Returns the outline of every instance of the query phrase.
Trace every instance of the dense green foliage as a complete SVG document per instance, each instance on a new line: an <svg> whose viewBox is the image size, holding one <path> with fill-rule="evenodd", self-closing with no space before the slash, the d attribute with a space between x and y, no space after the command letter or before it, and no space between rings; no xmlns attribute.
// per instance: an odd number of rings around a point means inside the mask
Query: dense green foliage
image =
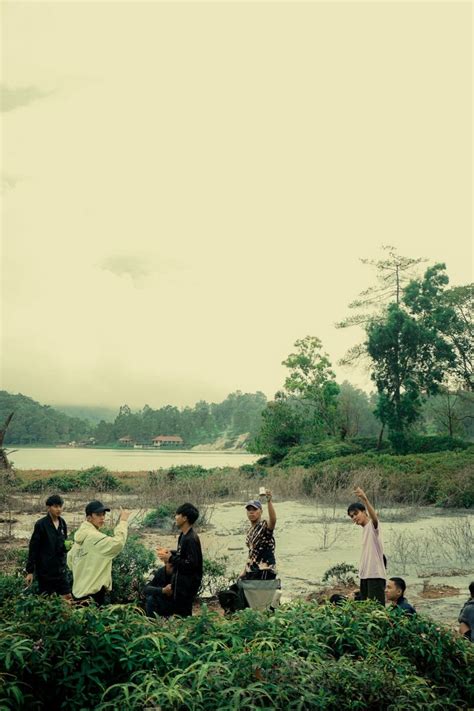
<svg viewBox="0 0 474 711"><path fill-rule="evenodd" d="M90 422L76 417L71 417L47 405L42 405L30 398L20 394L12 394L2 390L0 394L0 421L3 423L9 413L13 412L14 416L9 425L5 439L5 443L26 444L53 444L87 440L93 435L93 428Z"/></svg>
<svg viewBox="0 0 474 711"><path fill-rule="evenodd" d="M259 429L261 413L266 404L266 397L260 392L249 394L238 391L231 394L222 402L218 404L201 401L194 406L181 409L170 405L155 410L146 404L139 412L134 412L126 405L121 407L118 415L113 423L101 421L94 432L98 444L116 443L121 437L128 436L138 443L150 444L157 434L181 436L187 446L209 442L224 434L229 439L243 433L255 434Z"/></svg>
<svg viewBox="0 0 474 711"><path fill-rule="evenodd" d="M425 400L423 404L421 419L424 431L429 434L445 435L474 441L474 392L460 389L450 389L446 387L441 389L440 393Z"/></svg>
<svg viewBox="0 0 474 711"><path fill-rule="evenodd" d="M140 542L140 535L129 533L125 546L121 553L113 560L112 569L112 575L113 585L112 590L107 593L107 602L112 603L121 603L130 602L139 603L144 582L145 576L154 565L156 560L155 554Z"/></svg>
<svg viewBox="0 0 474 711"><path fill-rule="evenodd" d="M442 436L427 436L412 434L406 441L406 449L407 453L430 453L448 451L462 451L473 447L472 443L448 435Z"/></svg>
<svg viewBox="0 0 474 711"><path fill-rule="evenodd" d="M26 709L129 709L160 708L201 711L269 708L338 710L342 708L362 708L374 711L418 709L468 709L474 701L474 660L472 646L419 615L413 618L386 611L372 603L347 603L340 607L307 603L292 604L270 616L247 609L228 620L207 612L186 620L149 620L133 607L71 609L60 599L42 600L31 596L5 602L0 612L0 671L2 678L0 704L7 708Z"/></svg>
<svg viewBox="0 0 474 711"><path fill-rule="evenodd" d="M362 447L349 441L342 441L326 440L316 445L309 444L293 447L281 462L281 466L287 467L298 466L309 467L321 462L338 457L343 457L362 452Z"/></svg>
<svg viewBox="0 0 474 711"><path fill-rule="evenodd" d="M171 528L174 521L174 517L178 504L170 503L159 504L158 507L149 511L143 518L140 523L141 527L164 528Z"/></svg>
<svg viewBox="0 0 474 711"><path fill-rule="evenodd" d="M293 447L310 443L315 444L326 438L335 436L339 429L339 399L340 389L336 382L328 356L322 352L322 344L318 338L308 336L295 342L295 352L290 354L282 364L288 368L289 372L284 384L284 389L276 394L274 401L269 403L262 414L262 424L257 436L250 443L250 450L256 453L269 455L271 463L279 462Z"/></svg>
<svg viewBox="0 0 474 711"><path fill-rule="evenodd" d="M376 438L355 438L351 440L340 441L328 439L316 445L312 444L293 446L280 463L281 467L291 467L300 466L308 468L318 463L339 457L344 457L365 452L370 452L375 456L382 453L393 454L390 443L386 442L380 448ZM406 453L419 454L452 451L474 450L473 444L460 439L447 436L432 436L412 435L406 442Z"/></svg>
<svg viewBox="0 0 474 711"><path fill-rule="evenodd" d="M338 430L338 398L340 390L331 367L331 363L327 354L322 352L322 342L316 337L307 336L294 343L296 352L290 354L282 364L288 368L289 372L284 384L284 388L286 393L296 399L296 405L302 415L305 425L304 438L308 441L317 442L325 437L335 435Z"/></svg>
<svg viewBox="0 0 474 711"><path fill-rule="evenodd" d="M462 451L406 455L379 454L372 452L336 458L316 465L309 469L303 480L303 491L310 496L314 495L316 490L322 493L332 494L339 489L344 490L350 489L354 476L364 474L368 481L367 486L369 491L373 491L395 503L469 508L474 506L474 452L472 448Z"/></svg>
<svg viewBox="0 0 474 711"><path fill-rule="evenodd" d="M270 462L275 463L281 461L290 450L302 442L305 425L302 412L298 410L295 398L290 400L282 393L277 393L274 401L270 402L262 414L262 423L259 433L249 444L249 450L255 453L268 455Z"/></svg>
<svg viewBox="0 0 474 711"><path fill-rule="evenodd" d="M410 428L421 416L422 394L431 395L439 392L447 374L456 367L456 355L451 343L445 337L454 318L454 310L443 302L443 291L448 281L444 265L438 264L427 270L422 280L412 280L404 291L402 301L389 303L383 318L372 319L366 327L367 339L367 352L371 359L371 376L376 385L379 396L376 413L382 424L388 426L389 436L396 451L405 452L407 437Z"/></svg>
<svg viewBox="0 0 474 711"><path fill-rule="evenodd" d="M171 467L167 470L167 477L169 480L180 479L184 479L205 476L209 470L199 465L187 464L185 465L178 465Z"/></svg>
<svg viewBox="0 0 474 711"><path fill-rule="evenodd" d="M154 409L146 405L137 413L124 404L113 422L102 420L95 426L89 421L69 416L51 407L42 405L28 397L0 391L0 420L4 420L11 411L15 414L7 431L6 444L59 444L74 441L86 444L115 445L121 437L128 436L136 443L151 445L154 436L161 435L180 435L186 446L210 442L223 435L230 440L243 433L257 434L260 424L261 413L266 404L266 396L260 392L253 394L237 392L231 394L221 403L198 402L194 407L179 408L170 406Z"/></svg>
<svg viewBox="0 0 474 711"><path fill-rule="evenodd" d="M377 387L378 399L375 413L389 437L395 450L400 453L408 451L407 442L414 425L420 422L423 406L423 398L445 391L474 393L474 324L473 320L474 284L447 288L449 281L444 264L436 264L428 268L422 277L413 277L414 268L423 260L401 257L393 247L385 246L389 258L381 260L361 260L376 269L376 284L365 290L349 306L357 313L337 325L344 327L355 325L363 326L366 332L366 341L351 349L343 362L353 364L363 356L368 356L371 377ZM448 403L448 417L443 419L449 435L466 434L465 424L469 416L455 416Z"/></svg>
<svg viewBox="0 0 474 711"><path fill-rule="evenodd" d="M93 489L98 492L102 492L116 490L126 490L126 487L104 467L100 466L95 466L88 469L79 471L75 473L56 474L46 479L38 479L24 484L22 488L24 492L33 493L39 493L52 490L63 493L85 489Z"/></svg>

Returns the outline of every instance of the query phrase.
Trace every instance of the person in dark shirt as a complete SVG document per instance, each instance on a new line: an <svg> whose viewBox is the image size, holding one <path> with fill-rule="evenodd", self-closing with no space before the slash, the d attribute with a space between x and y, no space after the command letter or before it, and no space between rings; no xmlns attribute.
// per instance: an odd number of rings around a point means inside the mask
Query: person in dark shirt
<svg viewBox="0 0 474 711"><path fill-rule="evenodd" d="M26 582L27 586L31 585L35 576L38 584L39 593L50 595L55 593L71 600L71 590L66 567L66 549L65 542L67 538L67 526L65 521L61 516L64 500L58 495L52 495L46 501L47 515L36 522L29 544L29 553L26 568Z"/></svg>
<svg viewBox="0 0 474 711"><path fill-rule="evenodd" d="M474 643L474 581L472 581L469 586L470 595L470 599L466 601L459 615L458 621L460 625L459 627L459 631L464 637Z"/></svg>
<svg viewBox="0 0 474 711"><path fill-rule="evenodd" d="M152 617L155 615L166 617L171 616L174 612L171 594L171 585L173 573L173 565L169 562L157 570L150 581L146 584L143 590L145 595L146 603L145 607L147 616Z"/></svg>
<svg viewBox="0 0 474 711"><path fill-rule="evenodd" d="M386 600L392 605L392 607L409 615L417 614L415 608L409 604L404 595L406 588L406 583L401 577L392 577L387 582L385 593Z"/></svg>
<svg viewBox="0 0 474 711"><path fill-rule="evenodd" d="M163 594L172 596L173 604L173 614L185 617L192 615L192 604L201 584L203 573L203 560L200 539L192 527L199 516L199 511L195 506L189 503L185 503L178 508L175 515L175 521L181 532L178 539L178 546L176 552L162 547L158 549L158 557L165 563L172 563L173 569L172 584L163 588Z"/></svg>

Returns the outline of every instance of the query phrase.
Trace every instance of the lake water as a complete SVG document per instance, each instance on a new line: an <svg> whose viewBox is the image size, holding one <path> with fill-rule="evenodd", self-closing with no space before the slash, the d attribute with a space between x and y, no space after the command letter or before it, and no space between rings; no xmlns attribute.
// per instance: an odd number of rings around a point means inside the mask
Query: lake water
<svg viewBox="0 0 474 711"><path fill-rule="evenodd" d="M8 457L17 469L77 469L88 468L95 465L101 465L112 471L146 471L186 464L200 465L206 468L221 467L235 467L255 462L259 456L240 452L210 451L188 451L123 450L73 448L19 448Z"/></svg>

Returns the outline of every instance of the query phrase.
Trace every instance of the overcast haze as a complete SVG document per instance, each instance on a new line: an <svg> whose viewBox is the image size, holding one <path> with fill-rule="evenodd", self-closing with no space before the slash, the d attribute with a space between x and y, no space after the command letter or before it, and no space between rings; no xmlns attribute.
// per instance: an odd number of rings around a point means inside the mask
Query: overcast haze
<svg viewBox="0 0 474 711"><path fill-rule="evenodd" d="M334 364L362 335L354 329L336 330L333 325L347 314L347 304L373 280L371 271L357 261L359 257L379 258L381 244L394 244L403 255L446 262L452 285L472 281L472 3L74 3L4 3L3 42L2 277L2 388L52 404L132 405L194 404L199 398L217 402L236 389L273 395L285 379L282 363L298 337L318 335ZM336 367L337 377L368 387L364 374Z"/></svg>

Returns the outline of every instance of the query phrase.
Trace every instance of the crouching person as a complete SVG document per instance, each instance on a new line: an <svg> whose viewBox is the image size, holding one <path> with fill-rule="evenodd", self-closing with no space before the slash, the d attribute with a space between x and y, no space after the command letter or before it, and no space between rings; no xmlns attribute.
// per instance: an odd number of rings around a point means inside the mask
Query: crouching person
<svg viewBox="0 0 474 711"><path fill-rule="evenodd" d="M386 601L391 605L390 609L395 609L410 615L416 614L415 608L409 603L405 597L406 584L403 578L397 577L391 577L387 582L385 593Z"/></svg>
<svg viewBox="0 0 474 711"><path fill-rule="evenodd" d="M112 589L112 562L123 549L127 539L129 512L124 510L120 514L120 519L115 528L112 537L100 532L105 523L105 514L111 510L96 500L89 503L85 508L86 518L74 535L74 543L67 557L67 563L73 574L73 583L72 592L75 600L93 600L100 606L104 604L106 592Z"/></svg>
<svg viewBox="0 0 474 711"><path fill-rule="evenodd" d="M153 577L150 581L144 588L145 600L146 600L145 607L146 613L148 617L160 616L164 617L168 617L172 615L174 610L173 605L172 592L172 584L173 568L172 563L168 562L156 571Z"/></svg>
<svg viewBox="0 0 474 711"><path fill-rule="evenodd" d="M195 506L189 503L185 503L176 510L175 521L180 531L178 540L177 551L172 551L165 548L158 548L158 557L165 563L171 563L173 570L171 586L172 613L183 617L192 616L192 605L201 585L203 573L203 560L200 539L192 527L199 516L199 511Z"/></svg>

